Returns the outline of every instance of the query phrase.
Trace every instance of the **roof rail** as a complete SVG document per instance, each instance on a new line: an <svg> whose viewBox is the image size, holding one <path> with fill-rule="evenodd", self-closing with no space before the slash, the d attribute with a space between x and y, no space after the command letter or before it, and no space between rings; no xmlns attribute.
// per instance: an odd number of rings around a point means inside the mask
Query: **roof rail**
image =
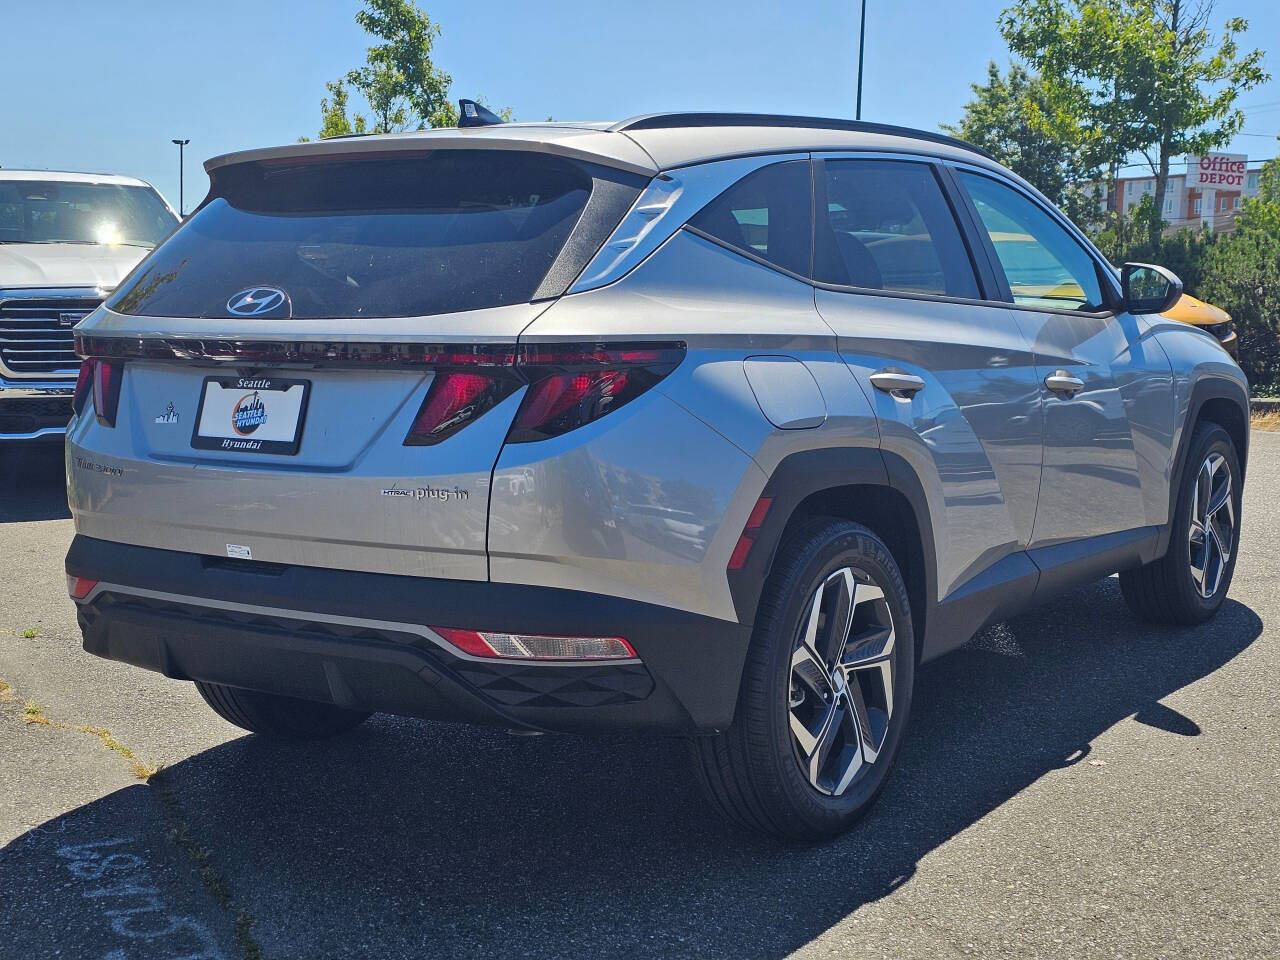
<svg viewBox="0 0 1280 960"><path fill-rule="evenodd" d="M963 140L940 133L869 121L773 114L673 112L642 115L618 122L609 128L610 132L699 127L744 126L808 128L839 130L906 137L952 146L972 152L991 160L996 160L988 152Z"/></svg>

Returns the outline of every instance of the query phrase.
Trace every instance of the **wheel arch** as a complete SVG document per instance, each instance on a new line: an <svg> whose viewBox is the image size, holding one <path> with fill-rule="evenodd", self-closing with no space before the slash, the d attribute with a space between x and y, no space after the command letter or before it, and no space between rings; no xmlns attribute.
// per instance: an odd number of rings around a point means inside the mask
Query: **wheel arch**
<svg viewBox="0 0 1280 960"><path fill-rule="evenodd" d="M1196 381L1190 393L1176 452L1171 466L1168 519L1162 528L1156 552L1156 556L1163 556L1168 548L1176 506L1192 438L1200 422L1211 422L1222 426L1231 437L1236 447L1243 482L1246 469L1249 433L1249 400L1247 390L1240 381L1223 376L1209 375Z"/></svg>
<svg viewBox="0 0 1280 960"><path fill-rule="evenodd" d="M901 568L908 591L915 636L915 653L918 661L937 600L937 572L932 523L923 486L908 462L893 453L874 448L829 448L793 453L782 460L772 474L760 496L772 498L772 504L743 570L729 572L730 588L740 622L753 625L761 592L788 531L803 520L815 516L832 516L863 524L883 539Z"/></svg>

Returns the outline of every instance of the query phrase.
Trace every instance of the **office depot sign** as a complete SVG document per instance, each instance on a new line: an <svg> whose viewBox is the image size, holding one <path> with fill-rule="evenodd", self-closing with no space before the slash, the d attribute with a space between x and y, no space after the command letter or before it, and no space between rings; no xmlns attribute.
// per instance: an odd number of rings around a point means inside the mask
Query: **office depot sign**
<svg viewBox="0 0 1280 960"><path fill-rule="evenodd" d="M1194 177L1192 185L1198 188L1243 188L1245 180L1247 164L1247 156L1243 154L1208 154L1194 159L1192 168Z"/></svg>

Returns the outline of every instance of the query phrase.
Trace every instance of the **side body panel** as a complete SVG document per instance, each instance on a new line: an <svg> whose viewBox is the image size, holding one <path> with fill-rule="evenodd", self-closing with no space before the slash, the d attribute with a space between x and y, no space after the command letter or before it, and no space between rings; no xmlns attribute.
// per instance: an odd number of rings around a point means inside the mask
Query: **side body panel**
<svg viewBox="0 0 1280 960"><path fill-rule="evenodd" d="M1153 508L1165 498L1151 463L1163 460L1171 443L1170 370L1166 356L1145 336L1141 322L1131 314L1099 315L1013 310L1030 343L1040 381L1061 369L1085 382L1083 389L1070 397L1044 389L1045 415L1044 473L1031 546L1038 547L1144 527L1164 520L1163 510Z"/></svg>
<svg viewBox="0 0 1280 960"><path fill-rule="evenodd" d="M814 309L812 288L682 229L634 271L613 285L562 298L523 333L526 342L571 341L592 337L683 340L689 348L685 362L653 391L609 417L548 442L506 445L495 470L489 529L490 572L494 581L530 583L609 593L730 620L738 620L725 571L750 512L778 463L796 451L825 447L876 448L878 437L872 412L857 384L835 351L835 337ZM752 384L766 391L773 366L783 378L796 372L790 363L755 363L749 382L745 362L759 356L786 357L804 364L825 407L825 416L807 415L779 428L765 416ZM813 393L808 394L806 414L813 414Z"/></svg>
<svg viewBox="0 0 1280 960"><path fill-rule="evenodd" d="M919 477L927 497L937 555L938 599L943 600L970 579L1029 544L1040 483L1042 414L1041 396L1032 355L1009 311L999 307L817 290L817 309L839 334L841 354L871 399L881 428L883 449L905 460ZM872 388L869 377L889 366L923 378L926 387L911 398L901 398Z"/></svg>

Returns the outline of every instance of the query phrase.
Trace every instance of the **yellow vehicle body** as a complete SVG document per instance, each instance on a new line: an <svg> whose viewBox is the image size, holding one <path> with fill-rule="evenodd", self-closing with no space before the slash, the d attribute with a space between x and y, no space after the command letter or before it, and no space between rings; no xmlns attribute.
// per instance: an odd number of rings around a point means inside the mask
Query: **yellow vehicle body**
<svg viewBox="0 0 1280 960"><path fill-rule="evenodd" d="M1178 302L1162 316L1187 323L1207 330L1215 336L1226 350L1234 357L1238 356L1238 337L1230 315L1220 308L1184 293Z"/></svg>

